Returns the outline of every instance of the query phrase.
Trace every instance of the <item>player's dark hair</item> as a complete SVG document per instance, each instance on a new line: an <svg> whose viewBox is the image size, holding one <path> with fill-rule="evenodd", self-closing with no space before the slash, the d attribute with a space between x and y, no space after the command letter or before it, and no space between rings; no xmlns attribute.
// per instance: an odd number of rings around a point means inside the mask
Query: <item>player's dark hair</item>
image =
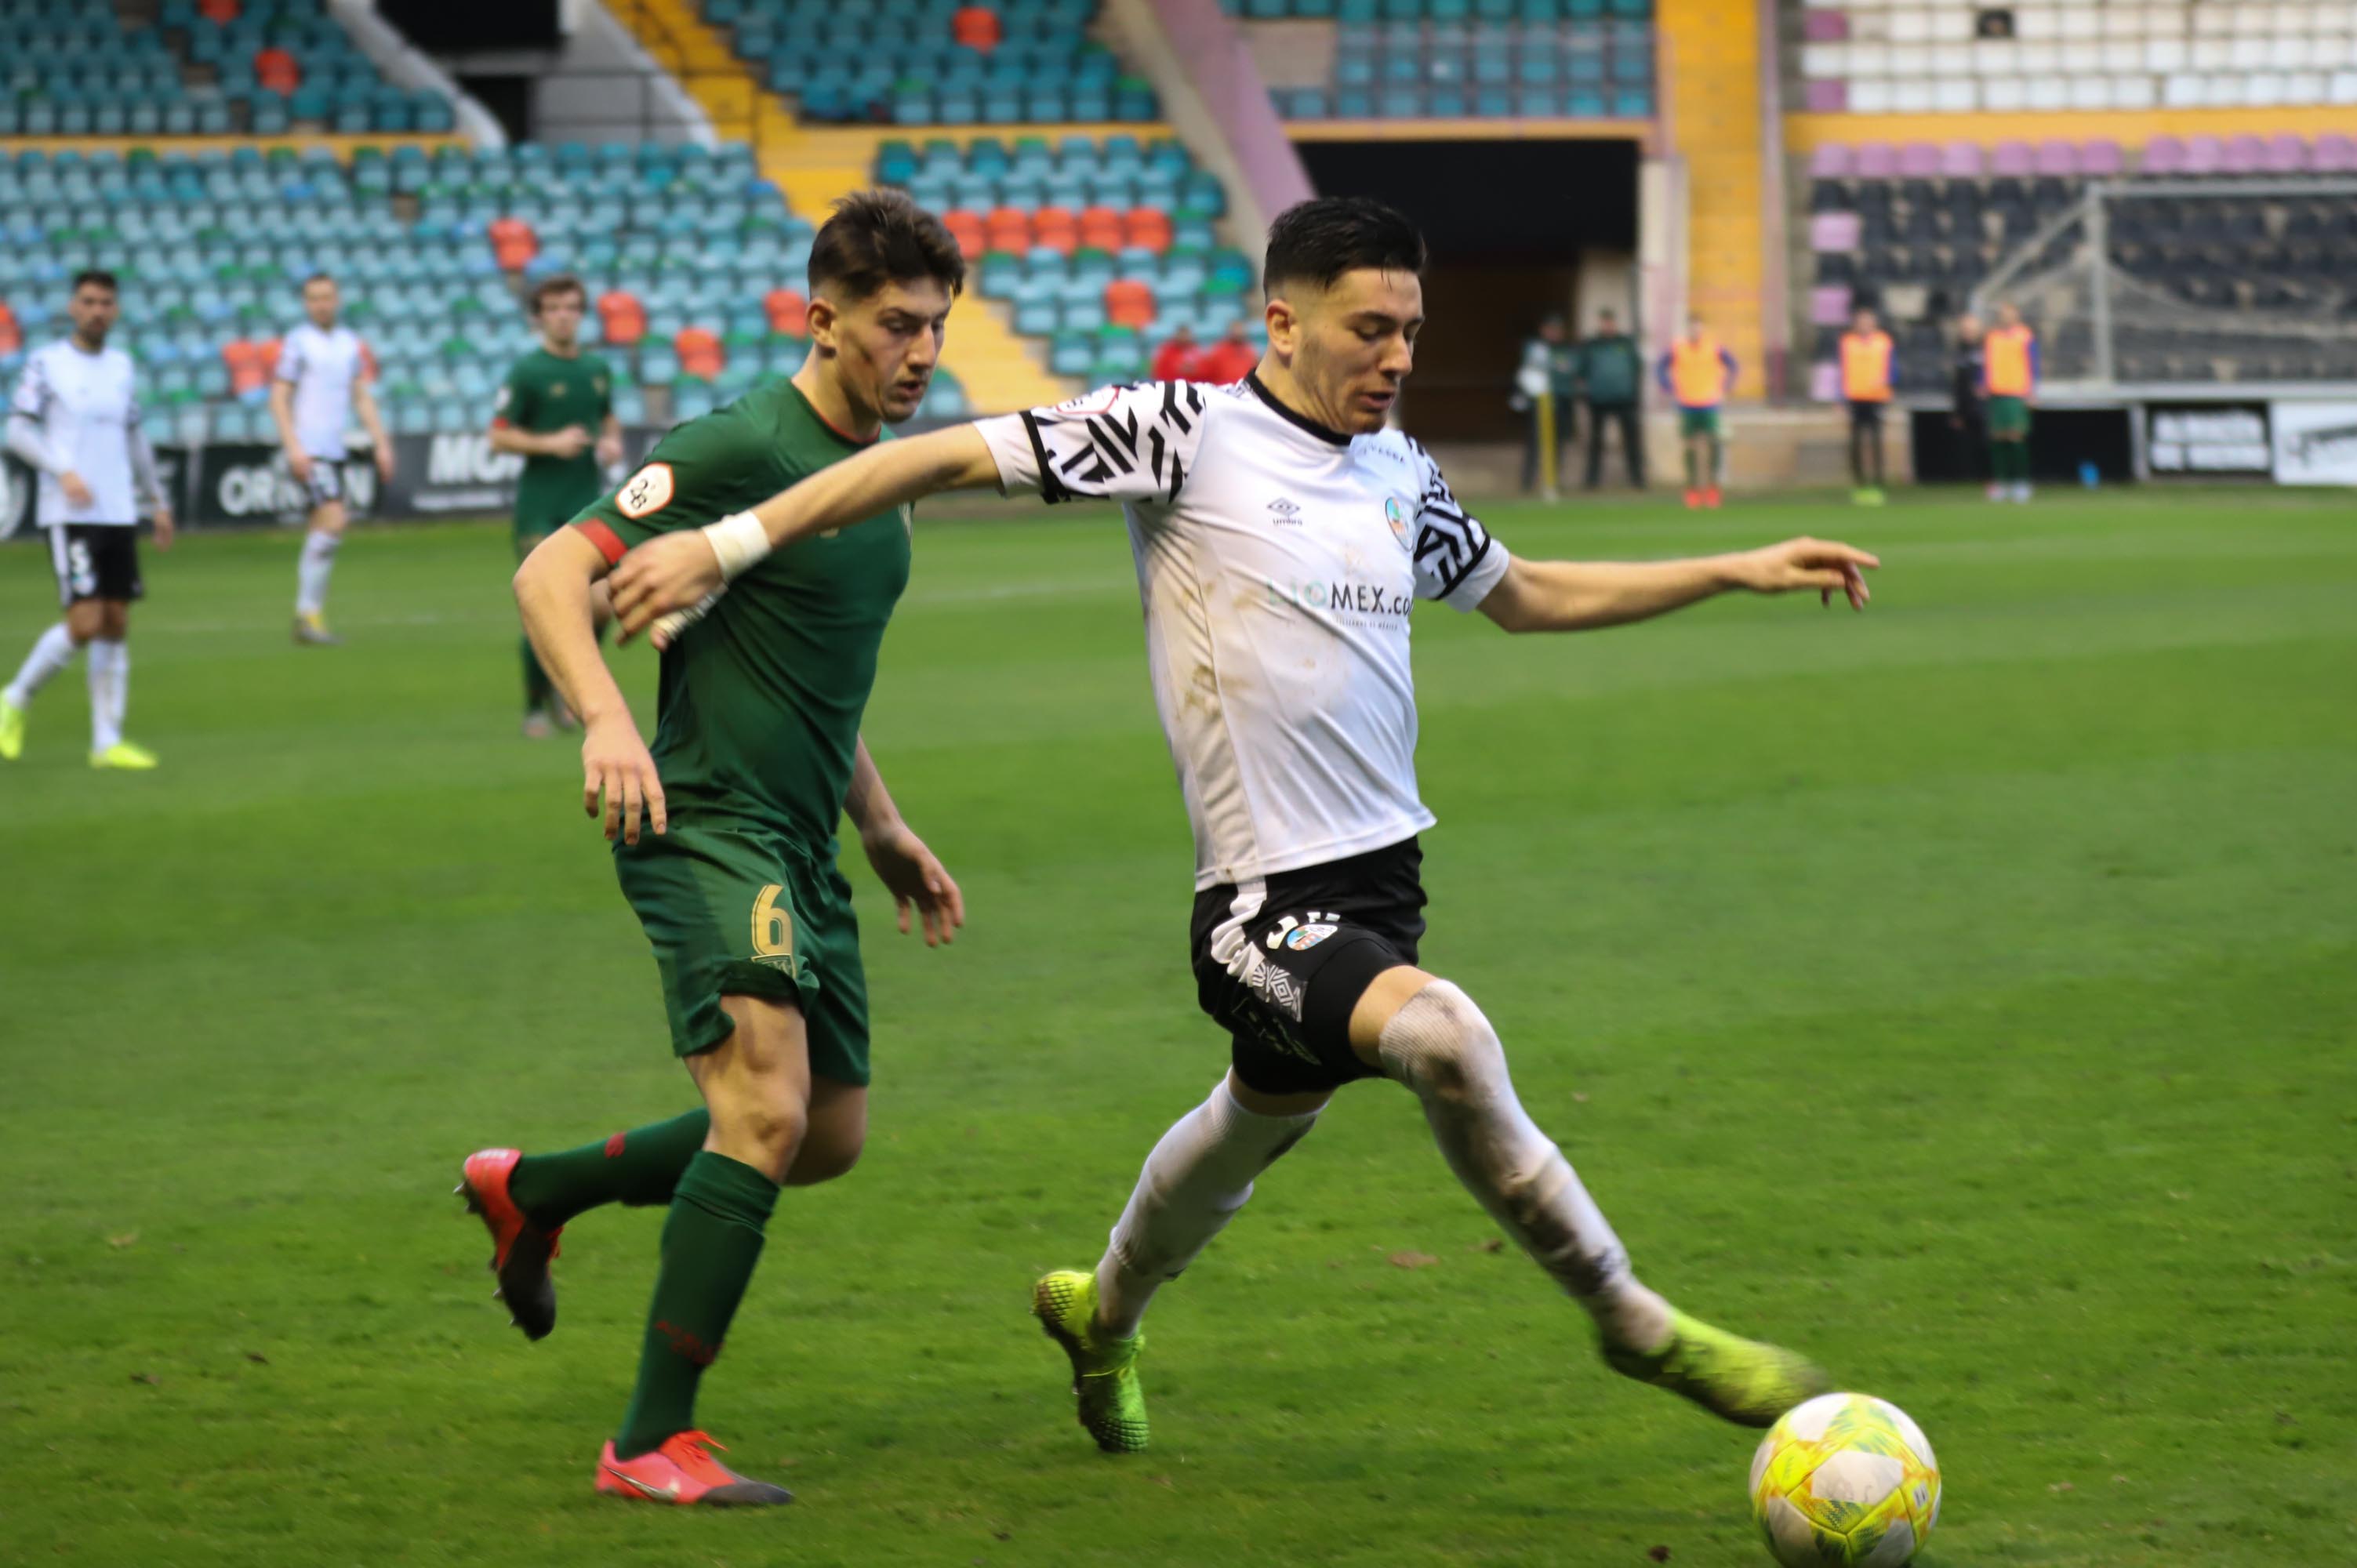
<svg viewBox="0 0 2357 1568"><path fill-rule="evenodd" d="M332 285L337 281L331 274L324 271L316 271L302 281L300 287L304 291L316 283L327 283Z"/></svg>
<svg viewBox="0 0 2357 1568"><path fill-rule="evenodd" d="M1269 228L1263 275L1264 289L1274 295L1286 284L1302 284L1327 288L1350 271L1370 269L1421 274L1427 260L1426 245L1415 225L1399 211L1367 197L1328 197L1303 201L1281 212Z"/></svg>
<svg viewBox="0 0 2357 1568"><path fill-rule="evenodd" d="M72 277L70 292L78 293L83 286L95 285L112 293L119 293L119 287L115 274L112 271L101 268L86 268L76 273Z"/></svg>
<svg viewBox="0 0 2357 1568"><path fill-rule="evenodd" d="M846 304L871 297L891 284L930 279L941 283L953 296L962 291L966 269L961 248L941 220L898 189L875 188L856 192L835 202L833 213L813 239L807 273L810 290Z"/></svg>
<svg viewBox="0 0 2357 1568"><path fill-rule="evenodd" d="M560 273L546 277L534 285L529 296L529 312L535 319L541 315L545 302L552 296L568 294L580 295L586 310L587 300L587 287L579 278L570 274Z"/></svg>

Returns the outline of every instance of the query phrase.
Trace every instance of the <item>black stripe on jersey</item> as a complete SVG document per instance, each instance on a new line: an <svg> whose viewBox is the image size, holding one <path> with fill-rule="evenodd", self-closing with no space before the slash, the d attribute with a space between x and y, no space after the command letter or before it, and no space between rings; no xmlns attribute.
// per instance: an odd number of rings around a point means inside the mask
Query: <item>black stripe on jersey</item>
<svg viewBox="0 0 2357 1568"><path fill-rule="evenodd" d="M1427 565L1440 579L1443 596L1453 592L1488 554L1492 540L1484 528L1459 506L1437 467L1431 465L1420 499L1419 515L1422 523L1414 554L1417 564ZM1423 449L1411 439L1408 445L1423 456Z"/></svg>
<svg viewBox="0 0 2357 1568"><path fill-rule="evenodd" d="M1084 427L1091 442L1112 470L1125 475L1135 471L1140 426L1136 413L1131 410L1125 426L1109 415L1093 415L1085 420Z"/></svg>
<svg viewBox="0 0 2357 1568"><path fill-rule="evenodd" d="M1034 452L1036 467L1040 478L1042 501L1046 504L1054 504L1072 499L1072 492L1063 486L1049 458L1038 421L1031 411L1022 411L1021 417Z"/></svg>

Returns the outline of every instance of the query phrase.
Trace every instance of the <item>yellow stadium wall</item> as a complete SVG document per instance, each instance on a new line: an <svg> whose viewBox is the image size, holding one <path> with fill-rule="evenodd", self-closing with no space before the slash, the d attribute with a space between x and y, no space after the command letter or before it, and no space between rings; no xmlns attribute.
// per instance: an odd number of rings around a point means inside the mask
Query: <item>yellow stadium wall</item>
<svg viewBox="0 0 2357 1568"><path fill-rule="evenodd" d="M2357 134L2357 106L2257 107L2148 110L2145 111L1863 115L1801 113L1783 116L1787 150L1803 154L1822 145L1964 141L1989 146L1999 141L2085 140L2109 138L2132 148L2159 135L2295 134L2311 137L2328 130Z"/></svg>

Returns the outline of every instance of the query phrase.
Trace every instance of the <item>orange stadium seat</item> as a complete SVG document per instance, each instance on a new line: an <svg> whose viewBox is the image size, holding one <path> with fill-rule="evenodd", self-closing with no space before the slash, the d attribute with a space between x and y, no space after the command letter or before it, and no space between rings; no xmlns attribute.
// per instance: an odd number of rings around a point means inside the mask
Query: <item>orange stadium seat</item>
<svg viewBox="0 0 2357 1568"><path fill-rule="evenodd" d="M802 293L781 286L770 290L764 297L764 307L770 332L794 338L807 337L808 303Z"/></svg>
<svg viewBox="0 0 2357 1568"><path fill-rule="evenodd" d="M198 8L200 15L217 24L225 26L236 20L241 12L240 0L200 0Z"/></svg>
<svg viewBox="0 0 2357 1568"><path fill-rule="evenodd" d="M980 54L988 55L1004 38L1004 24L996 11L979 4L971 4L959 7L952 16L952 35L955 42Z"/></svg>
<svg viewBox="0 0 2357 1568"><path fill-rule="evenodd" d="M1153 323L1157 313L1156 298L1150 285L1139 279L1121 279L1106 285L1103 296L1108 323L1114 326L1142 329Z"/></svg>
<svg viewBox="0 0 2357 1568"><path fill-rule="evenodd" d="M1168 214L1157 209L1142 208L1132 210L1127 216L1125 226L1125 243L1159 253L1168 251L1173 242L1172 223Z"/></svg>
<svg viewBox="0 0 2357 1568"><path fill-rule="evenodd" d="M726 353L719 337L708 328L689 325L682 329L673 339L673 348L679 358L683 373L706 381L716 380L726 364Z"/></svg>
<svg viewBox="0 0 2357 1568"><path fill-rule="evenodd" d="M231 394L241 396L266 386L276 356L273 353L265 360L263 343L257 340L237 339L223 344L220 354L230 375ZM274 339L270 346L276 349Z"/></svg>
<svg viewBox="0 0 2357 1568"><path fill-rule="evenodd" d="M519 218L506 216L492 222L488 230L498 264L502 270L511 272L521 271L537 254L539 248L536 233L529 223Z"/></svg>
<svg viewBox="0 0 2357 1568"><path fill-rule="evenodd" d="M634 347L646 336L648 322L644 306L635 295L626 291L616 289L600 295L597 305L603 336L608 342L619 347Z"/></svg>
<svg viewBox="0 0 2357 1568"><path fill-rule="evenodd" d="M255 79L263 87L284 95L290 95L300 86L302 80L301 68L295 56L285 48L274 45L257 51L253 61Z"/></svg>
<svg viewBox="0 0 2357 1568"><path fill-rule="evenodd" d="M21 327L14 314L4 302L0 302L0 356L16 353L22 346L23 339Z"/></svg>

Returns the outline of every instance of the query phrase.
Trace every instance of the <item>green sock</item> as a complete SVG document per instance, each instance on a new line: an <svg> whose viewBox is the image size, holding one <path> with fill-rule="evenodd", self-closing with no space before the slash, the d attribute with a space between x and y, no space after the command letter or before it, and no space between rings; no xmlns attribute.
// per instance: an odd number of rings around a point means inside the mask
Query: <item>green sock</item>
<svg viewBox="0 0 2357 1568"><path fill-rule="evenodd" d="M537 1224L553 1230L588 1209L608 1203L642 1206L669 1204L683 1173L702 1148L710 1126L709 1112L699 1109L671 1120L614 1134L604 1140L568 1150L521 1158L509 1179L510 1197Z"/></svg>
<svg viewBox="0 0 2357 1568"><path fill-rule="evenodd" d="M1697 476L1697 462L1695 450L1692 443L1687 443L1684 452L1684 468L1687 489L1692 490L1700 489L1701 485Z"/></svg>
<svg viewBox="0 0 2357 1568"><path fill-rule="evenodd" d="M1722 447L1720 438L1714 436L1709 439L1707 446L1707 467L1703 481L1703 487L1707 489L1717 488L1722 461Z"/></svg>
<svg viewBox="0 0 2357 1568"><path fill-rule="evenodd" d="M716 1359L762 1251L763 1232L780 1190L779 1184L750 1166L709 1150L697 1155L680 1179L662 1236L662 1269L653 1293L635 1391L615 1442L616 1455L625 1458L647 1453L680 1432L691 1430L697 1384L704 1369Z"/></svg>
<svg viewBox="0 0 2357 1568"><path fill-rule="evenodd" d="M549 677L541 664L527 636L521 639L522 656L527 712L542 710L549 705L553 687Z"/></svg>

